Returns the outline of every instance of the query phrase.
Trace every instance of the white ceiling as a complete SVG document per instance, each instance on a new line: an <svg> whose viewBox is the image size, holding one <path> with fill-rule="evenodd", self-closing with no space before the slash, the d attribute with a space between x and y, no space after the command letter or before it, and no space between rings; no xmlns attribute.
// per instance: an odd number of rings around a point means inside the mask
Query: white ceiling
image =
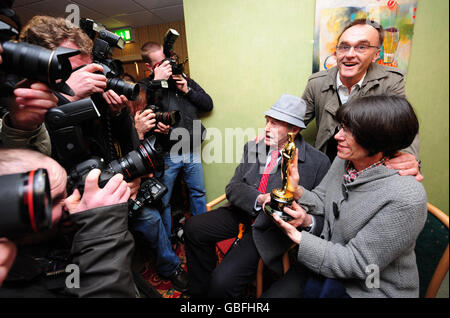
<svg viewBox="0 0 450 318"><path fill-rule="evenodd" d="M33 16L39 14L45 15L67 17L71 12L66 13L66 9L69 4L77 4L80 10L80 17L90 18L105 25L106 28L111 29L127 26L138 27L138 26L158 24L184 20L183 0L71 0L14 0L13 8L19 16L23 25Z"/></svg>

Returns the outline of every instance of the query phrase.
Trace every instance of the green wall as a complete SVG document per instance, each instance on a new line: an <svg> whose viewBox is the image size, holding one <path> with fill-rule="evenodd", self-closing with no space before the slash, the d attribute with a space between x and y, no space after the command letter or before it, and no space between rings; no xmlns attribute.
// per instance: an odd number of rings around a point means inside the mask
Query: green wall
<svg viewBox="0 0 450 318"><path fill-rule="evenodd" d="M205 127L210 128L211 136L204 143L204 148L217 159L213 162L209 159L204 165L207 199L211 200L224 192L225 186L231 178L239 160L227 160L226 156L232 148L234 157L240 158L242 147L234 138L226 138L227 129L251 128L247 139L252 137L265 123L263 113L284 93L301 96L312 69L313 31L315 8L315 0L184 0L184 10L191 75L214 99L214 111L202 118ZM417 111L420 120L421 158L423 162L424 183L430 201L448 213L449 191L448 168L449 164L448 137L448 0L419 0L411 56L406 85L407 95ZM313 141L315 127L311 126L303 133L307 140Z"/></svg>

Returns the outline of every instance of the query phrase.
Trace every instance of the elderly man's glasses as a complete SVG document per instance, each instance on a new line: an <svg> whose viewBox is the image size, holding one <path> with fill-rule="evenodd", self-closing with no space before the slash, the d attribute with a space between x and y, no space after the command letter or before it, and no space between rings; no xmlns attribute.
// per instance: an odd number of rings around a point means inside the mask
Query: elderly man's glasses
<svg viewBox="0 0 450 318"><path fill-rule="evenodd" d="M336 49L338 53L345 53L349 52L352 46L356 53L365 53L371 48L377 48L378 50L378 46L373 46L365 44L359 44L355 46L353 46L346 44L341 44L337 46Z"/></svg>

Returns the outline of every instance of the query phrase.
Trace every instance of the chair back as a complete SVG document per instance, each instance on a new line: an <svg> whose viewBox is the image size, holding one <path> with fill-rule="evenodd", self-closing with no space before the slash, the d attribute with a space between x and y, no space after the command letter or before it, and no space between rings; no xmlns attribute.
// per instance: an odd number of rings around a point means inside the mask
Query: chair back
<svg viewBox="0 0 450 318"><path fill-rule="evenodd" d="M434 206L428 203L428 213L426 223L417 240L415 250L417 263L419 274L420 287L419 297L435 297L436 294L449 268L449 217Z"/></svg>

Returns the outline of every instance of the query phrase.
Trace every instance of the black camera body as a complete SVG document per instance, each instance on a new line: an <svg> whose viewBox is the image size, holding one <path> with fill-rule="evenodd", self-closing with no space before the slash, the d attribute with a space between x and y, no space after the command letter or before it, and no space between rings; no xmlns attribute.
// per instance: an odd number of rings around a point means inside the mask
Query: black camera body
<svg viewBox="0 0 450 318"><path fill-rule="evenodd" d="M172 126L176 125L180 121L181 117L180 111L176 110L164 112L160 111L159 107L155 105L150 105L145 108L147 109L151 109L155 114L156 126L158 122L164 123L163 124Z"/></svg>
<svg viewBox="0 0 450 318"><path fill-rule="evenodd" d="M156 178L149 178L142 183L139 190L135 200L129 200L129 207L130 217L133 217L136 212L145 205L152 205L164 195L168 192L168 188Z"/></svg>
<svg viewBox="0 0 450 318"><path fill-rule="evenodd" d="M20 19L11 8L13 1L0 1L0 16L5 17L8 22L0 21L0 42L3 49L2 58L3 62L0 66L0 70L9 74L14 74L21 77L46 83L49 87L57 91L73 96L74 92L65 82L70 76L72 69L69 58L73 56L78 55L80 51L64 47L60 47L53 51L39 46L23 42L18 42L10 39L18 37L21 27ZM11 87L6 87L4 91L10 91Z"/></svg>
<svg viewBox="0 0 450 318"><path fill-rule="evenodd" d="M49 109L45 116L45 120L52 142L53 151L59 161L64 167L69 168L83 160L89 158L90 152L86 146L86 137L83 129L82 124L86 122L90 122L101 117L100 112L91 98L87 98L65 104Z"/></svg>
<svg viewBox="0 0 450 318"><path fill-rule="evenodd" d="M176 110L165 112L161 111L161 101L162 89L169 89L169 84L167 80L150 80L147 86L147 97L148 105L142 112L146 109L151 109L155 113L156 117L155 116L156 123L161 122L166 125L174 126L180 121L181 117L180 111Z"/></svg>
<svg viewBox="0 0 450 318"><path fill-rule="evenodd" d="M94 42L92 54L93 62L102 66L104 70L103 74L107 79L107 85L106 90L110 89L114 91L119 95L125 95L128 100L134 100L138 97L140 89L139 85L125 81L121 77L124 73L122 62L119 60L111 58L113 49L116 48L123 49L125 44L124 40L119 36L105 29L101 24L97 23L90 19L82 18L80 21L80 26L83 30Z"/></svg>

